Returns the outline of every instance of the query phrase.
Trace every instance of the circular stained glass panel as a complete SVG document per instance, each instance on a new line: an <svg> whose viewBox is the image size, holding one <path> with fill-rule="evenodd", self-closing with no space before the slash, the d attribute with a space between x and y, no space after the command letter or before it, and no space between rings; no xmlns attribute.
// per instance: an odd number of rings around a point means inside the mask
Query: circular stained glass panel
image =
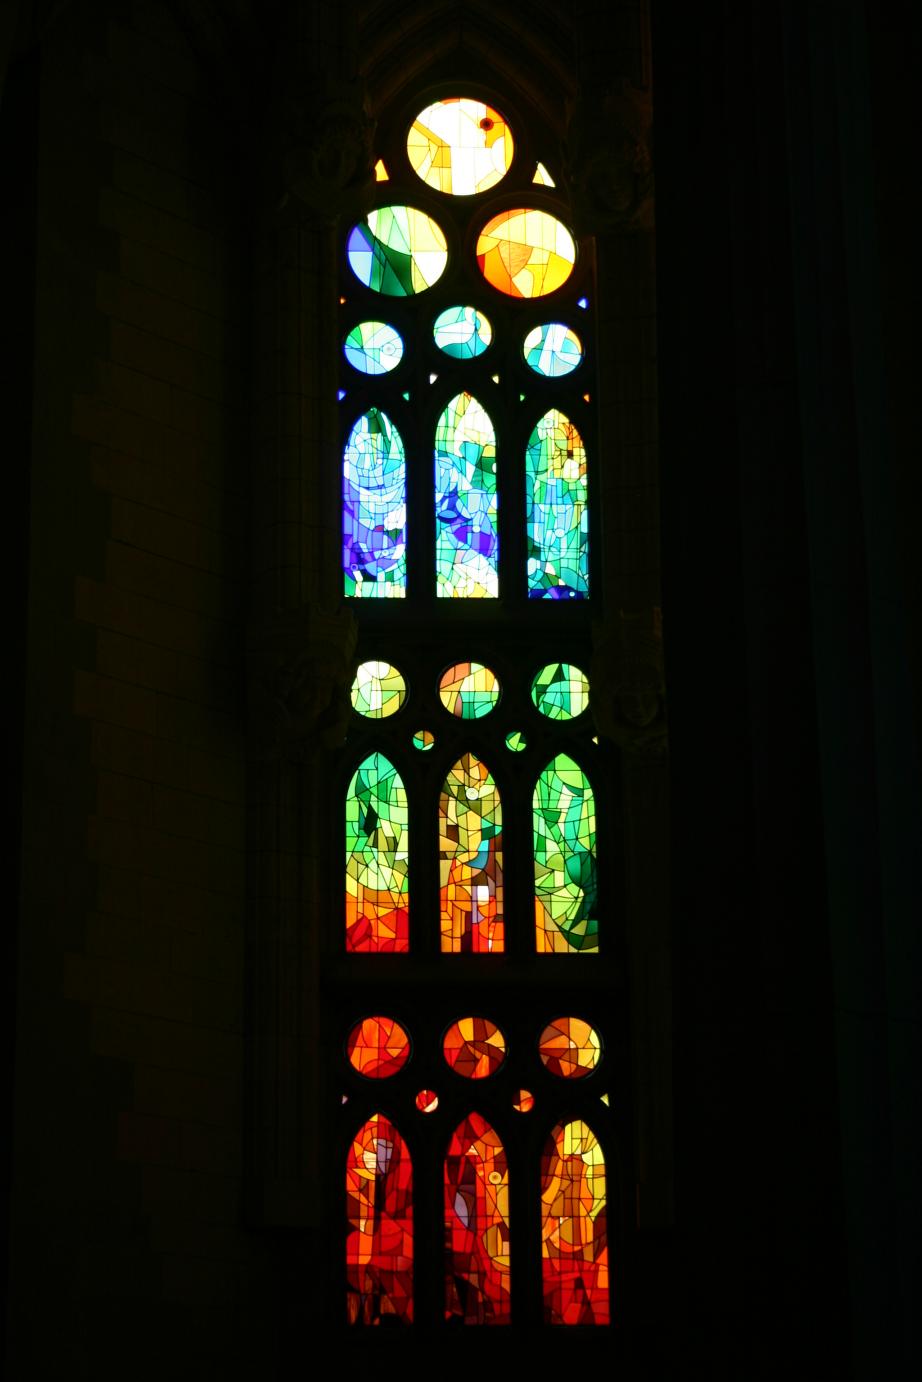
<svg viewBox="0 0 922 1382"><path fill-rule="evenodd" d="M562 323L546 323L535 327L526 335L523 345L524 358L529 367L540 375L549 378L557 378L569 374L579 366L583 357L582 343L576 333Z"/></svg>
<svg viewBox="0 0 922 1382"><path fill-rule="evenodd" d="M392 296L411 296L424 291L439 280L447 264L447 242L438 224L423 212L409 206L387 206L372 211L350 231L347 244L347 256L351 269L362 283L375 291Z"/></svg>
<svg viewBox="0 0 922 1382"><path fill-rule="evenodd" d="M357 713L368 718L386 718L396 713L406 700L406 683L401 673L389 663L381 661L367 661L359 665L351 690L352 706Z"/></svg>
<svg viewBox="0 0 922 1382"><path fill-rule="evenodd" d="M553 720L564 721L574 719L585 711L589 702L589 682L585 674L575 665L567 663L553 663L543 666L535 677L531 689L532 701L541 714Z"/></svg>
<svg viewBox="0 0 922 1382"><path fill-rule="evenodd" d="M406 1064L411 1052L410 1039L405 1029L393 1018L378 1015L365 1018L355 1024L348 1036L346 1046L347 1058L354 1069L366 1079L384 1079L393 1076Z"/></svg>
<svg viewBox="0 0 922 1382"><path fill-rule="evenodd" d="M563 1078L578 1079L589 1075L597 1066L602 1054L602 1041L593 1027L582 1019L574 1017L559 1017L546 1026L539 1039L539 1056L550 1074Z"/></svg>
<svg viewBox="0 0 922 1382"><path fill-rule="evenodd" d="M450 667L442 674L439 684L439 697L444 707L453 715L466 719L478 719L488 714L497 704L500 694L500 686L496 675L488 668L476 662L463 662Z"/></svg>
<svg viewBox="0 0 922 1382"><path fill-rule="evenodd" d="M349 363L357 370L368 375L380 375L393 370L401 361L404 348L401 336L391 325L378 321L359 322L347 335L344 344L344 352Z"/></svg>
<svg viewBox="0 0 922 1382"><path fill-rule="evenodd" d="M535 1101L534 1096L531 1092L523 1088L516 1091L513 1100L513 1110L524 1113L529 1112L534 1106Z"/></svg>
<svg viewBox="0 0 922 1382"><path fill-rule="evenodd" d="M504 212L492 218L481 231L476 248L478 266L487 281L504 294L517 298L537 298L551 293L564 284L571 274L576 258L575 242L568 229L548 212L532 209L520 208Z"/></svg>
<svg viewBox="0 0 922 1382"><path fill-rule="evenodd" d="M436 346L451 358L466 360L480 356L489 346L492 339L492 328L488 319L473 306L453 306L440 313L433 325L433 334Z"/></svg>
<svg viewBox="0 0 922 1382"><path fill-rule="evenodd" d="M417 1109L426 1114L434 1112L437 1108L439 1102L437 1093L429 1089L422 1089L417 1095L415 1101Z"/></svg>
<svg viewBox="0 0 922 1382"><path fill-rule="evenodd" d="M431 103L417 116L407 136L407 153L413 170L428 185L449 195L462 196L484 192L497 184L505 175L512 163L513 141L508 125L496 110L482 102L468 98L448 98Z"/></svg>
<svg viewBox="0 0 922 1382"><path fill-rule="evenodd" d="M435 738L433 733L427 729L419 729L413 735L413 743L414 747L421 751L427 751L433 748L435 743Z"/></svg>
<svg viewBox="0 0 922 1382"><path fill-rule="evenodd" d="M473 1016L460 1019L448 1028L443 1038L443 1053L447 1063L455 1073L469 1079L483 1079L495 1073L503 1063L506 1053L506 1040L499 1027L487 1018Z"/></svg>

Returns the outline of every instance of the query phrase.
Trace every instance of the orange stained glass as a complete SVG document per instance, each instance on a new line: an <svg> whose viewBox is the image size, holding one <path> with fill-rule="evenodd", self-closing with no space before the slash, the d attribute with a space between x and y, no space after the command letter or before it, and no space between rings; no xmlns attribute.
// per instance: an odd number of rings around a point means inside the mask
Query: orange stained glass
<svg viewBox="0 0 922 1382"><path fill-rule="evenodd" d="M430 1089L422 1089L416 1096L415 1102L417 1109L424 1113L429 1113L433 1112L437 1109L439 1101L437 1093Z"/></svg>
<svg viewBox="0 0 922 1382"><path fill-rule="evenodd" d="M535 1103L534 1095L528 1090L523 1088L518 1090L513 1098L513 1110L524 1113L531 1111Z"/></svg>
<svg viewBox="0 0 922 1382"><path fill-rule="evenodd" d="M582 1019L575 1017L559 1017L544 1028L539 1039L539 1055L545 1066L551 1074L564 1078L581 1078L592 1073L598 1064L602 1054L601 1039L593 1027Z"/></svg>
<svg viewBox="0 0 922 1382"><path fill-rule="evenodd" d="M459 1324L501 1325L510 1323L509 1182L507 1160L501 1138L477 1112L472 1113L458 1126L450 1141L445 1161L446 1293L445 1318Z"/></svg>
<svg viewBox="0 0 922 1382"><path fill-rule="evenodd" d="M488 282L506 295L527 299L546 296L564 284L571 274L576 258L575 243L568 229L548 212L518 207L495 216L484 227L477 241L476 252L478 266Z"/></svg>
<svg viewBox="0 0 922 1382"><path fill-rule="evenodd" d="M375 1113L358 1131L347 1154L346 1173L347 1223L346 1227L347 1321L354 1325L410 1324L413 1316L413 1238L412 1163L406 1144L392 1123L381 1113Z"/></svg>
<svg viewBox="0 0 922 1382"><path fill-rule="evenodd" d="M395 1019L384 1016L371 1016L363 1019L352 1028L347 1039L346 1048L349 1062L358 1073L369 1079L382 1079L392 1077L406 1064L411 1052L410 1040L406 1031Z"/></svg>
<svg viewBox="0 0 922 1382"><path fill-rule="evenodd" d="M409 947L408 914L408 884L407 799L402 780L386 756L375 752L360 763L350 783L346 799L346 950L352 952L405 953Z"/></svg>
<svg viewBox="0 0 922 1382"><path fill-rule="evenodd" d="M436 101L420 112L407 135L407 152L412 168L424 182L439 191L453 195L470 195L488 190L504 177L512 161L513 149L512 135L504 119L495 109L477 100L455 97Z"/></svg>
<svg viewBox="0 0 922 1382"><path fill-rule="evenodd" d="M556 1126L545 1146L541 1167L542 1191L542 1270L545 1323L553 1325L607 1325L610 1321L610 1302L607 1240L605 1159L597 1139L585 1122L578 1120Z"/></svg>
<svg viewBox="0 0 922 1382"><path fill-rule="evenodd" d="M443 1053L446 1060L455 1073L469 1079L483 1079L495 1073L503 1063L506 1053L506 1040L500 1028L489 1019L478 1016L460 1018L448 1028L443 1038Z"/></svg>
<svg viewBox="0 0 922 1382"><path fill-rule="evenodd" d="M465 754L453 767L445 780L439 802L439 843L441 951L445 953L477 953L500 952L504 949L503 893L502 811L498 789L487 768L474 754Z"/></svg>

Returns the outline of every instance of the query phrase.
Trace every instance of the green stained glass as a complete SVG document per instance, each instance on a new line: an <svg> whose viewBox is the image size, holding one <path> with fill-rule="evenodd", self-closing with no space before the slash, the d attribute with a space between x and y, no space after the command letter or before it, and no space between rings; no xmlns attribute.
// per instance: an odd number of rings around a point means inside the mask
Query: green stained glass
<svg viewBox="0 0 922 1382"><path fill-rule="evenodd" d="M507 747L513 752L522 752L527 746L527 741L523 733L519 731L512 731L506 735L505 742Z"/></svg>
<svg viewBox="0 0 922 1382"><path fill-rule="evenodd" d="M351 597L404 597L406 593L406 465L402 438L385 413L373 408L356 420L345 448L343 462L343 562L345 595Z"/></svg>
<svg viewBox="0 0 922 1382"><path fill-rule="evenodd" d="M529 437L526 453L527 565L529 598L569 599L586 597L589 592L588 541L587 462L585 449L578 430L562 412L552 408L539 421Z"/></svg>
<svg viewBox="0 0 922 1382"><path fill-rule="evenodd" d="M478 719L489 713L498 702L500 691L499 681L493 671L478 662L462 662L449 667L441 676L439 684L439 697L444 707L452 714L464 719Z"/></svg>
<svg viewBox="0 0 922 1382"><path fill-rule="evenodd" d="M569 374L580 365L583 355L582 343L576 333L562 323L547 323L535 327L526 335L523 345L523 351L526 362L535 372L547 378L557 378Z"/></svg>
<svg viewBox="0 0 922 1382"><path fill-rule="evenodd" d="M369 212L365 219L354 226L348 237L347 254L350 267L360 281L373 290L392 296L411 296L424 291L438 281L447 265L447 242L438 224L422 211L406 206L388 206Z"/></svg>
<svg viewBox="0 0 922 1382"><path fill-rule="evenodd" d="M408 914L408 819L406 791L398 772L383 754L374 753L360 763L350 782L346 799L346 950L351 952L404 953L409 949Z"/></svg>
<svg viewBox="0 0 922 1382"><path fill-rule="evenodd" d="M542 953L596 952L598 947L595 797L584 773L572 759L562 753L554 758L540 775L533 795L533 818L535 865L536 949Z"/></svg>
<svg viewBox="0 0 922 1382"><path fill-rule="evenodd" d="M439 803L441 951L448 953L474 953L501 952L504 947L502 845L502 813L499 792L486 766L474 754L465 754L452 768L444 784Z"/></svg>
<svg viewBox="0 0 922 1382"><path fill-rule="evenodd" d="M391 325L378 321L365 321L356 325L345 338L344 349L347 360L356 370L369 375L379 375L393 370L400 362L403 355L403 342L401 336Z"/></svg>
<svg viewBox="0 0 922 1382"><path fill-rule="evenodd" d="M457 306L446 309L436 319L433 326L434 343L446 354L453 358L465 360L480 356L489 346L492 339L492 328L487 318L477 309L471 306Z"/></svg>
<svg viewBox="0 0 922 1382"><path fill-rule="evenodd" d="M437 595L441 597L496 597L498 593L498 549L495 432L488 414L476 398L465 392L452 399L437 422L435 458Z"/></svg>
<svg viewBox="0 0 922 1382"><path fill-rule="evenodd" d="M406 697L406 683L400 672L390 664L380 661L368 661L359 665L351 690L352 706L357 713L368 718L386 718L397 712L403 704Z"/></svg>
<svg viewBox="0 0 922 1382"><path fill-rule="evenodd" d="M583 713L587 708L589 699L589 682L584 673L575 665L566 663L551 663L544 666L535 677L531 689L531 698L539 712L553 720L571 720Z"/></svg>
<svg viewBox="0 0 922 1382"><path fill-rule="evenodd" d="M413 743L414 747L421 751L427 751L433 748L435 741L435 737L433 733L426 729L422 729L415 732L413 736Z"/></svg>

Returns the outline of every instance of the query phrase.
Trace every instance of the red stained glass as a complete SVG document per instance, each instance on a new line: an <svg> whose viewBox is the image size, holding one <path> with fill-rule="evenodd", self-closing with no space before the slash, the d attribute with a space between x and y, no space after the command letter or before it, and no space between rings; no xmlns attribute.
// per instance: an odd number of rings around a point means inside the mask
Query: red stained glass
<svg viewBox="0 0 922 1382"><path fill-rule="evenodd" d="M585 1121L577 1120L556 1126L548 1140L542 1158L542 1264L545 1323L556 1325L607 1325L610 1321L610 1314L606 1210L605 1162L601 1147Z"/></svg>
<svg viewBox="0 0 922 1382"><path fill-rule="evenodd" d="M372 1016L362 1020L353 1027L348 1036L346 1048L349 1062L358 1073L369 1079L384 1079L396 1074L410 1057L410 1043L408 1035L404 1028L392 1018L381 1016Z"/></svg>
<svg viewBox="0 0 922 1382"><path fill-rule="evenodd" d="M490 1125L476 1112L463 1121L452 1136L445 1161L446 1270L446 1318L460 1324L509 1324L510 1318L509 1194L507 1161L502 1142Z"/></svg>
<svg viewBox="0 0 922 1382"><path fill-rule="evenodd" d="M562 1078L582 1078L592 1073L601 1058L602 1051L601 1040L597 1032L585 1020L575 1017L560 1017L551 1022L542 1032L539 1041L539 1056L550 1073Z"/></svg>
<svg viewBox="0 0 922 1382"><path fill-rule="evenodd" d="M346 1171L347 1227L346 1259L347 1273L347 1317L350 1325L410 1324L413 1314L413 1279L412 1164L406 1144L388 1118L376 1113L359 1130L348 1153Z"/></svg>
<svg viewBox="0 0 922 1382"><path fill-rule="evenodd" d="M462 1018L448 1028L443 1039L443 1053L448 1064L457 1074L470 1079L481 1079L492 1075L504 1062L506 1051L506 1042L501 1030L489 1019L475 1016Z"/></svg>
<svg viewBox="0 0 922 1382"><path fill-rule="evenodd" d="M474 754L466 754L453 767L443 787L439 802L441 951L448 953L475 953L498 952L504 949L502 813L498 790L487 768Z"/></svg>

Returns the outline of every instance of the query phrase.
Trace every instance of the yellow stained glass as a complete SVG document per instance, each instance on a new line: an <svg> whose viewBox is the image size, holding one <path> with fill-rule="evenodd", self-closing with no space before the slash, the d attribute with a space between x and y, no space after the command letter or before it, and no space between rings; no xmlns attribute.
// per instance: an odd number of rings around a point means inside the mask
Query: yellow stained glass
<svg viewBox="0 0 922 1382"><path fill-rule="evenodd" d="M573 237L563 223L545 211L519 208L496 215L485 225L479 236L476 249L478 265L486 280L501 292L516 298L537 298L554 292L570 277L577 254Z"/></svg>
<svg viewBox="0 0 922 1382"><path fill-rule="evenodd" d="M511 164L513 152L512 135L503 117L495 110L482 102L467 98L451 98L434 102L419 113L407 136L407 151L412 168L427 185L447 194L462 196L483 192L496 185L505 175Z"/></svg>

